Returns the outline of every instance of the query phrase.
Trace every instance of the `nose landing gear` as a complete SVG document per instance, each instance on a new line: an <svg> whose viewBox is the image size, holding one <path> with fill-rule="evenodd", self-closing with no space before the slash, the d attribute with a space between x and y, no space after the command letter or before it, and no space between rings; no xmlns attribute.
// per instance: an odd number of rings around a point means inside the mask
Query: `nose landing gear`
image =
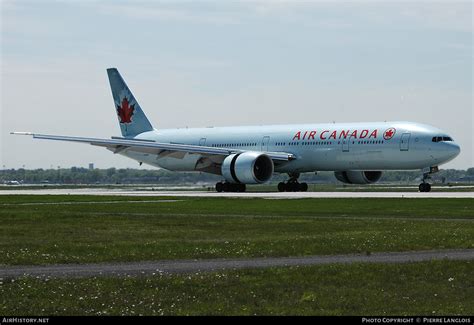
<svg viewBox="0 0 474 325"><path fill-rule="evenodd" d="M425 182L430 179L432 174L437 173L439 170L438 166L433 166L435 167L430 167L429 171L423 173L423 178L422 182L419 186L419 192L430 192L431 190L431 186L429 183Z"/></svg>
<svg viewBox="0 0 474 325"><path fill-rule="evenodd" d="M431 190L431 185L428 183L421 183L419 186L419 192L430 192Z"/></svg>

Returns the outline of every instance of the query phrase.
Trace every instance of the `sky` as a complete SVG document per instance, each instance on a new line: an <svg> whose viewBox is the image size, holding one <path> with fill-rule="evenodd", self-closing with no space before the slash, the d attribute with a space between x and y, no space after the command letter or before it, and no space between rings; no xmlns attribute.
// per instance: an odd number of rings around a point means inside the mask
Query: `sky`
<svg viewBox="0 0 474 325"><path fill-rule="evenodd" d="M472 1L202 1L17 1L1 0L0 168L66 168L74 166L87 167L90 162L99 168L138 168L138 163L100 148L87 145L40 140L10 135L10 131L30 131L39 133L108 138L120 132L106 73L108 67L117 67L155 128L161 128L338 122L411 121L429 124L445 130L461 145L462 154L442 168L464 168L474 167L473 60Z"/></svg>

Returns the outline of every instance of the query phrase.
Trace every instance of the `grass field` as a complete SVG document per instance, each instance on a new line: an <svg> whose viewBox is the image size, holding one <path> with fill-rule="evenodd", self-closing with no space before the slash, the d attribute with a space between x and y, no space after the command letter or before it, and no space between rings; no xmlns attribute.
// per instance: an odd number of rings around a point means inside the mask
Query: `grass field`
<svg viewBox="0 0 474 325"><path fill-rule="evenodd" d="M474 283L472 262L439 261L424 263L400 264L362 264L291 268L281 268L184 275L159 275L148 277L116 278L56 279L43 280L32 278L24 278L6 281L0 285L0 314L17 315L255 315L428 315L432 316L449 315L472 315L474 311Z"/></svg>
<svg viewBox="0 0 474 325"><path fill-rule="evenodd" d="M205 198L181 198L175 201L157 198L98 197L90 196L0 196L0 216L2 223L0 230L0 254L3 264L39 264L198 258L288 256L456 248L474 248L474 199L312 199L290 200Z"/></svg>
<svg viewBox="0 0 474 325"><path fill-rule="evenodd" d="M206 198L114 197L76 196L0 196L0 263L9 265L129 261L192 258L287 256L421 250L451 248L474 248L474 199L307 199L285 200ZM467 261L438 261L422 263L396 264L361 264L262 269L182 275L161 275L125 278L39 279L28 277L17 279L0 279L0 314L19 315L84 315L111 314L115 315L206 314L245 314L386 315L415 314L431 315L450 314L468 315L474 313L474 263Z"/></svg>

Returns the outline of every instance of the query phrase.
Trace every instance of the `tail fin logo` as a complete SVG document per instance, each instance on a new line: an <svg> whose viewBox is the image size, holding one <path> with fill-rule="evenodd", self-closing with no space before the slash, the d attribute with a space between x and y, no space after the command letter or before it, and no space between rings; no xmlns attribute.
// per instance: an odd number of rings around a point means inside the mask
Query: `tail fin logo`
<svg viewBox="0 0 474 325"><path fill-rule="evenodd" d="M134 113L135 109L135 104L131 105L130 105L128 100L126 96L122 99L121 106L117 105L117 113L119 117L120 121L120 123L131 123L132 121L131 119Z"/></svg>

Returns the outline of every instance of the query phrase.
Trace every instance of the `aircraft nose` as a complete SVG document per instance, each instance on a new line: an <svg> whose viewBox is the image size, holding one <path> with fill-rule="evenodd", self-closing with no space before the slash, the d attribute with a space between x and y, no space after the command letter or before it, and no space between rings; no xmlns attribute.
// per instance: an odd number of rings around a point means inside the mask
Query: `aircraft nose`
<svg viewBox="0 0 474 325"><path fill-rule="evenodd" d="M437 151L433 153L433 157L437 159L438 163L445 163L450 161L457 157L460 154L461 150L459 145L453 142L443 142L442 141L441 146L437 146Z"/></svg>
<svg viewBox="0 0 474 325"><path fill-rule="evenodd" d="M450 146L450 154L451 154L453 158L458 156L460 154L461 150L460 146L459 145L455 143L451 143Z"/></svg>

